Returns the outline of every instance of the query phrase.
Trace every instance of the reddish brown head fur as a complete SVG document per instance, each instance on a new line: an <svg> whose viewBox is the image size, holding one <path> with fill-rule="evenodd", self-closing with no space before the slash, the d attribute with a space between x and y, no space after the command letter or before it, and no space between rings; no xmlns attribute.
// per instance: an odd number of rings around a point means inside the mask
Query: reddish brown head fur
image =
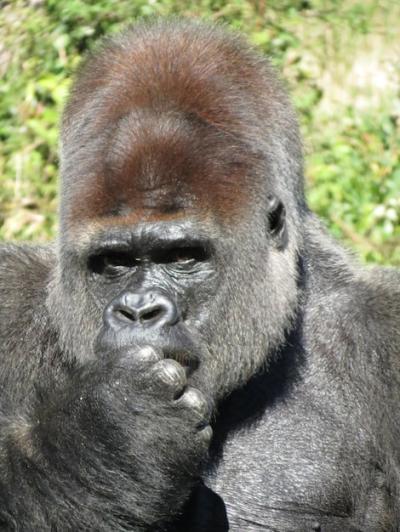
<svg viewBox="0 0 400 532"><path fill-rule="evenodd" d="M138 25L122 35L107 42L82 67L66 110L63 125L63 159L64 195L63 222L70 226L88 219L117 218L119 223L145 218L157 219L191 213L202 216L211 210L217 216L232 218L251 197L265 189L265 175L269 172L268 153L268 128L272 134L277 124L282 128L288 115L281 119L280 105L287 104L285 95L267 64L237 37L220 28L191 22L160 22Z"/></svg>

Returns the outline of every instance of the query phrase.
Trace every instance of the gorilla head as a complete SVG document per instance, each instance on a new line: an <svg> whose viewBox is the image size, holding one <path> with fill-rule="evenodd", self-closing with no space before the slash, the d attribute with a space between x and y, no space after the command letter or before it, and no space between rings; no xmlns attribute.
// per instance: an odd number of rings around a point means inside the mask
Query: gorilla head
<svg viewBox="0 0 400 532"><path fill-rule="evenodd" d="M302 244L302 220L305 210L303 190L301 149L296 121L286 95L269 64L234 34L196 22L159 21L137 25L120 36L107 41L81 68L64 115L62 134L62 177L60 266L50 291L51 305L62 334L63 348L83 359L95 356L94 343L104 319L109 347L129 342L156 345L172 357L193 366L192 379L218 397L241 385L267 361L293 320L299 298L297 283L297 256Z"/></svg>

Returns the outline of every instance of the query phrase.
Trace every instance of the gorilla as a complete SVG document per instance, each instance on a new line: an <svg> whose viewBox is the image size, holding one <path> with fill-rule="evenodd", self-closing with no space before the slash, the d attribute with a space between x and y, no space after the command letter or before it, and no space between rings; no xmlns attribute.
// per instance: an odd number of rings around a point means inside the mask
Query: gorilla
<svg viewBox="0 0 400 532"><path fill-rule="evenodd" d="M400 273L389 269L363 269L331 238L307 206L304 195L301 145L296 118L284 89L270 65L235 34L209 23L175 19L142 22L105 42L80 67L62 121L60 237L54 246L3 245L0 249L1 426L0 451L0 530L25 532L268 531L376 532L400 530Z"/></svg>

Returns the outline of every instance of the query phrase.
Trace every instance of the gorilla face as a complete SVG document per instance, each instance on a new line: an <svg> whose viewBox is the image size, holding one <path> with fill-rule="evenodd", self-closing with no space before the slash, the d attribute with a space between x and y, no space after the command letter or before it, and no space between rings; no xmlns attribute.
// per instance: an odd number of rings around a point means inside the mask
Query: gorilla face
<svg viewBox="0 0 400 532"><path fill-rule="evenodd" d="M225 33L213 35L209 47L223 46L226 54L216 53L215 64L210 61L211 49L204 65L202 55L182 46L168 28L158 33L169 42L149 48L149 37L133 29L128 47L117 41L81 70L64 117L62 161L63 180L61 214L60 267L50 296L52 309L61 309L55 316L65 349L82 359L93 356L96 336L111 349L128 344L151 344L186 365L196 386L219 398L247 380L269 357L282 338L295 313L298 300L296 264L301 197L294 197L296 185L280 189L277 172L286 172L288 179L298 180L298 144L292 129L287 133L288 112L280 125L278 100L287 98L265 66L263 90L256 94L236 69L225 75L241 46L237 39L227 42ZM247 73L260 83L259 57ZM279 151L273 151L273 129L279 128ZM192 25L186 37L192 49L196 44ZM205 47L203 33L197 46ZM267 120L276 107L273 122Z"/></svg>
<svg viewBox="0 0 400 532"><path fill-rule="evenodd" d="M189 369L195 369L203 357L202 348L203 340L199 332L206 328L210 299L217 289L219 283L215 252L212 240L188 221L176 223L139 223L124 233L118 227L117 234L109 232L102 237L95 246L91 243L88 261L88 283L93 297L104 311L104 328L101 334L101 342L106 344L112 349L116 346L134 344L151 345L162 350L167 358L174 358Z"/></svg>

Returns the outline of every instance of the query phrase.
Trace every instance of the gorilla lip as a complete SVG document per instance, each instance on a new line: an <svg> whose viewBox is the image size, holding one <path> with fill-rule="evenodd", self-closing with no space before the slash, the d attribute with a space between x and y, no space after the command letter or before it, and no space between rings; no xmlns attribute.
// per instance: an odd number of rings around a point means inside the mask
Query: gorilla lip
<svg viewBox="0 0 400 532"><path fill-rule="evenodd" d="M175 360L184 367L188 375L192 374L198 367L201 359L200 350L194 343L189 333L184 325L180 324L172 327L162 327L157 331L157 335L145 329L139 332L137 329L127 326L122 328L117 334L109 329L100 333L97 341L97 345L101 345L103 350L107 345L114 349L117 345L119 350L131 345L142 346L148 345L162 351L165 358L170 358Z"/></svg>

